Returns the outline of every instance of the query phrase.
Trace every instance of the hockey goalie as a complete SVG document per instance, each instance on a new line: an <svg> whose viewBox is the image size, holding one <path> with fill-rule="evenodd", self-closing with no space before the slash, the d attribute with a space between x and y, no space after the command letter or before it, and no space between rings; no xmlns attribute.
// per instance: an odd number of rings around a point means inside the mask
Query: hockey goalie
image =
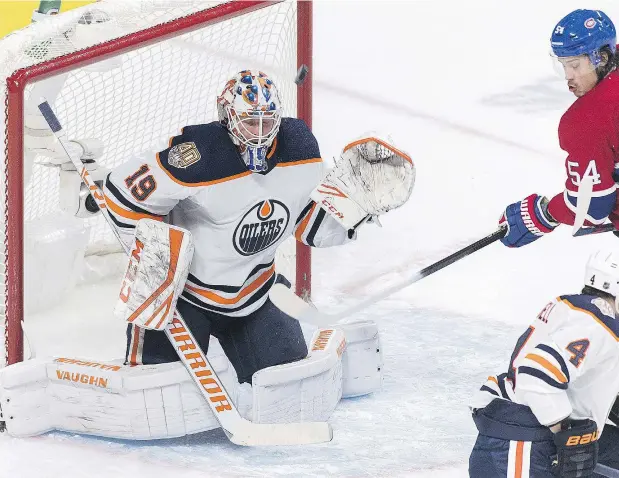
<svg viewBox="0 0 619 478"><path fill-rule="evenodd" d="M368 134L346 145L334 167L325 174L317 141L303 120L283 116L277 85L263 71L243 70L232 77L217 98L218 122L185 126L164 151L133 157L106 176L100 207L130 255L115 314L128 322L126 355L122 363L101 363L66 357L31 360L0 370L0 402L6 429L12 436L31 436L55 429L114 438L153 439L176 437L221 427L232 438L240 428L273 432L280 428L253 429L246 424L283 424L323 422L329 418L341 398L368 394L380 389L383 371L379 332L373 321L354 321L316 330L307 344L298 320L280 311L267 297L272 284L288 280L275 272L274 258L277 247L290 236L312 247L339 246L356 239L360 226L408 201L416 178L413 160L386 135ZM330 440L330 433L304 439L302 431L280 435L268 444L302 443ZM62 145L63 134L50 106L42 103L39 109ZM211 335L219 341L226 357L206 359ZM241 444L265 444L249 432ZM70 158L80 172L79 157Z"/></svg>

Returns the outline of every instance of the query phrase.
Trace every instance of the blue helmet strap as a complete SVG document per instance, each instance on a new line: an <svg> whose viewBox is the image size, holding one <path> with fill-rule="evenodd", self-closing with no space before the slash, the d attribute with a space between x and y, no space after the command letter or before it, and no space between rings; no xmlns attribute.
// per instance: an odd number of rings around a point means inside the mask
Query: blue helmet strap
<svg viewBox="0 0 619 478"><path fill-rule="evenodd" d="M262 147L247 147L241 154L242 157L249 170L253 172L262 172L267 171L268 167L266 155L267 155L268 147L264 146Z"/></svg>

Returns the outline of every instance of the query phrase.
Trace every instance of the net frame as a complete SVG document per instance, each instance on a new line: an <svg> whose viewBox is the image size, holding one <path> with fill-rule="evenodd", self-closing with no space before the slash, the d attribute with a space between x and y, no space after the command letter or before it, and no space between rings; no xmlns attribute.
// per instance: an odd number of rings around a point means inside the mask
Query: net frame
<svg viewBox="0 0 619 478"><path fill-rule="evenodd" d="M9 365L23 360L23 332L21 323L24 318L24 166L24 112L26 88L33 82L99 61L115 57L146 46L276 4L282 0L247 0L226 3L102 43L14 71L6 80L5 117L4 210L5 291L4 316L5 348L5 363ZM297 116L312 127L312 74L313 6L310 0L298 0L297 5L297 68L304 64L310 69L304 82L297 87ZM311 294L311 253L309 247L296 243L296 294L307 299ZM9 218L22 218L12 222Z"/></svg>

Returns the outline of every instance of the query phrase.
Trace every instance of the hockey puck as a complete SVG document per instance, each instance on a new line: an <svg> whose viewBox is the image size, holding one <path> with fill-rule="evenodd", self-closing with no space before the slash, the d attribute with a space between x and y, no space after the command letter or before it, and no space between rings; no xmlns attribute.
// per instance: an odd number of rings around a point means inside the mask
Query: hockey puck
<svg viewBox="0 0 619 478"><path fill-rule="evenodd" d="M298 85L302 85L306 78L309 71L309 69L306 64L302 64L299 68L296 75L294 82Z"/></svg>

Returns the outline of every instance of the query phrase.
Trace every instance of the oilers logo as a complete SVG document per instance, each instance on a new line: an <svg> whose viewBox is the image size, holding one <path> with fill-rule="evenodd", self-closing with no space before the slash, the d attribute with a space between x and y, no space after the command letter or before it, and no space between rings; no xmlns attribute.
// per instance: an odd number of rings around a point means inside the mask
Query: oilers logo
<svg viewBox="0 0 619 478"><path fill-rule="evenodd" d="M234 232L233 240L235 249L242 255L247 256L253 255L266 249L277 242L282 236L288 225L290 218L290 214L288 209L282 202L271 199L270 200L262 201L252 207L243 217Z"/></svg>

